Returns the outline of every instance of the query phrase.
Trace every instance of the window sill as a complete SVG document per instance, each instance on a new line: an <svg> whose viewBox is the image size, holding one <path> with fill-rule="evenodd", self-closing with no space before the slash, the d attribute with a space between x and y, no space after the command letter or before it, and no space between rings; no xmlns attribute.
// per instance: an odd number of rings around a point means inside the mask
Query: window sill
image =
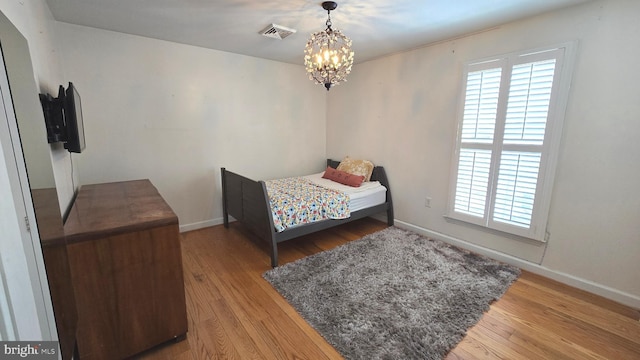
<svg viewBox="0 0 640 360"><path fill-rule="evenodd" d="M546 244L548 239L548 232L544 239L538 239L530 237L520 235L497 229L491 228L481 225L464 220L454 216L448 215L443 215L443 218L449 223L455 224L487 233L509 239L537 245Z"/></svg>

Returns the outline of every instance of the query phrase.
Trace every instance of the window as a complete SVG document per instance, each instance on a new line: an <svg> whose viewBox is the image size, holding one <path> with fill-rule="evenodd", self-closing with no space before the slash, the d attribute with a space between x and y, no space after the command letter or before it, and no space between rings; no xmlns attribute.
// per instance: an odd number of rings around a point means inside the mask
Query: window
<svg viewBox="0 0 640 360"><path fill-rule="evenodd" d="M465 71L454 166L452 170L452 189L449 199L449 217L517 235L539 240L545 240L546 225L564 112L570 80L570 72L567 68L565 59L571 44L533 52L510 54L497 58L468 64Z"/></svg>

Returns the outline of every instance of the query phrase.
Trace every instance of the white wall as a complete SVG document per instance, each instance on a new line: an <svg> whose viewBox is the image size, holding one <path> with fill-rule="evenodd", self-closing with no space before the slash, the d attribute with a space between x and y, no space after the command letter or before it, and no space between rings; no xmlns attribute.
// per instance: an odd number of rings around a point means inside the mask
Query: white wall
<svg viewBox="0 0 640 360"><path fill-rule="evenodd" d="M303 67L240 55L58 22L56 29L63 49L60 55L64 63L65 77L77 86L82 98L87 151L73 157L82 184L149 178L178 215L183 230L219 223L222 215L220 192L220 166L260 180L286 175L296 175L322 170L325 163L326 91L308 80Z"/></svg>
<svg viewBox="0 0 640 360"><path fill-rule="evenodd" d="M59 60L59 54L54 26L56 22L53 17L45 0L28 0L24 1L0 0L0 9L22 34L27 39L34 69L34 77L41 93L57 94L57 88L64 80ZM51 151L52 163L62 212L68 207L72 199L74 191L72 179L71 159L69 153L59 144L51 144Z"/></svg>
<svg viewBox="0 0 640 360"><path fill-rule="evenodd" d="M508 255L519 264L542 264L538 269L554 273L565 280L572 279L584 287L592 283L603 290L603 294L640 307L640 221L640 167L638 163L640 127L639 114L640 73L635 70L640 53L637 43L640 33L640 2L634 0L600 1L558 11L502 26L497 29L391 56L354 66L348 82L332 90L329 94L327 116L327 155L336 157L346 153L371 159L387 168L393 192L396 219L447 238L462 240L471 247ZM469 225L445 220L450 172L457 120L457 109L464 61L560 43L578 39L578 52L568 106L548 228L551 235L547 246L533 241L517 240L496 232L488 232ZM425 195L433 198L431 208L424 207Z"/></svg>

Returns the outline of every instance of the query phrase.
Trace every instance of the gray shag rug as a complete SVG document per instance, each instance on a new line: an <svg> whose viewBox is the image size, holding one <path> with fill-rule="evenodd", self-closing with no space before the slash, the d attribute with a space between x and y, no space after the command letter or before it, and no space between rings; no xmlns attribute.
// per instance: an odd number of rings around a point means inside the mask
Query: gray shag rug
<svg viewBox="0 0 640 360"><path fill-rule="evenodd" d="M520 274L519 269L420 235L394 227L390 227L333 249L313 255L268 271L263 275L314 328L347 359L442 359L464 336L468 328L476 324L492 302L502 296L510 285Z"/></svg>

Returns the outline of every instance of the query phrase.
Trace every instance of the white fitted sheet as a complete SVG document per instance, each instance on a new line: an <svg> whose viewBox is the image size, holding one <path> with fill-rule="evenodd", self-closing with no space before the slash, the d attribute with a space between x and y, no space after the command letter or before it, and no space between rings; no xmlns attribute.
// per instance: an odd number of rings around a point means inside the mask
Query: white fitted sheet
<svg viewBox="0 0 640 360"><path fill-rule="evenodd" d="M381 204L385 203L386 199L386 187L376 181L363 182L360 187L354 187L346 185L327 179L322 178L323 172L305 176L303 177L320 186L342 192L348 194L350 198L349 210L353 212Z"/></svg>

